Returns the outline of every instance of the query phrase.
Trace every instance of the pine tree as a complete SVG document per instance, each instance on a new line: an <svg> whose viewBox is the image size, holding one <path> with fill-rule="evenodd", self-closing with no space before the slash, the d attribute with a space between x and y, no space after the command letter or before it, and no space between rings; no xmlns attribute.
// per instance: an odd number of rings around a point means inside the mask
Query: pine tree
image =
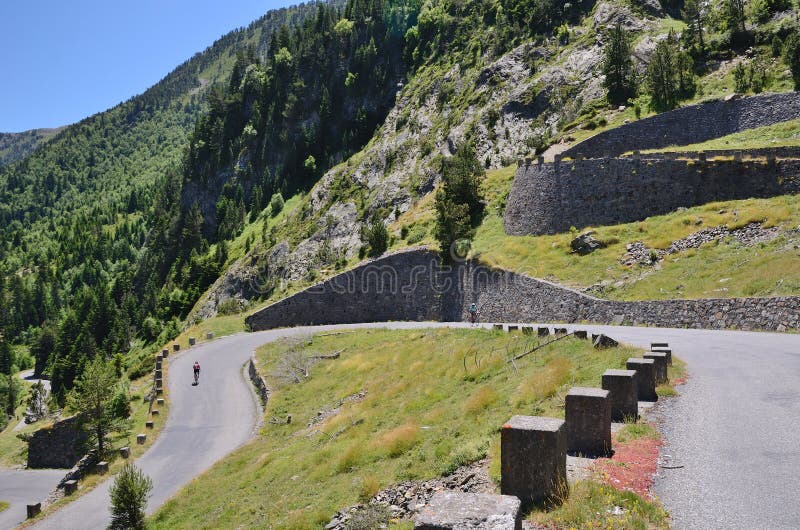
<svg viewBox="0 0 800 530"><path fill-rule="evenodd" d="M621 25L617 25L610 33L608 45L605 50L605 59L602 66L602 71L605 76L604 86L607 90L607 98L610 103L619 105L625 103L636 94L636 80L631 55L630 42Z"/></svg>
<svg viewBox="0 0 800 530"><path fill-rule="evenodd" d="M83 372L76 382L75 387L69 397L70 406L81 413L83 427L90 439L97 444L99 455L103 455L106 448L106 437L119 426L119 422L113 415L109 405L115 393L115 387L117 380L113 365L107 362L98 356L88 363Z"/></svg>
<svg viewBox="0 0 800 530"><path fill-rule="evenodd" d="M145 508L153 486L152 480L133 464L126 464L116 477L110 489L112 521L109 528L113 530L137 530L145 528Z"/></svg>
<svg viewBox="0 0 800 530"><path fill-rule="evenodd" d="M793 78L795 91L796 90L800 91L800 32L796 31L787 37L784 46L784 59L789 66Z"/></svg>
<svg viewBox="0 0 800 530"><path fill-rule="evenodd" d="M699 56L705 56L704 26L706 22L706 14L704 5L701 0L686 0L682 13L683 17L687 24L686 30L683 35L687 48Z"/></svg>

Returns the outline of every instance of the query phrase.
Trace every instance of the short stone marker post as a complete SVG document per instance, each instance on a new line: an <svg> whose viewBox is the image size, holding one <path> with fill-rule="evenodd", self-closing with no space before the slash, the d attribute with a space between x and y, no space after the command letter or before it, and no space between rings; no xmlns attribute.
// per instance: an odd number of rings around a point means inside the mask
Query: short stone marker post
<svg viewBox="0 0 800 530"><path fill-rule="evenodd" d="M609 397L611 413L611 420L615 422L620 422L628 420L634 420L638 418L638 389L636 376L637 372L633 370L610 369L605 371L601 378L602 382L602 388L609 391Z"/></svg>
<svg viewBox="0 0 800 530"><path fill-rule="evenodd" d="M209 340L213 339L214 337L214 333L212 332L207 332L206 335L206 339Z"/></svg>
<svg viewBox="0 0 800 530"><path fill-rule="evenodd" d="M139 444L141 445L145 443L147 435L143 433L137 435L137 444Z"/></svg>
<svg viewBox="0 0 800 530"><path fill-rule="evenodd" d="M77 480L69 480L64 483L64 494L67 496L71 495L76 492L78 487L78 483Z"/></svg>
<svg viewBox="0 0 800 530"><path fill-rule="evenodd" d="M169 353L169 350L167 349L163 349L161 353L163 357L167 357Z"/></svg>
<svg viewBox="0 0 800 530"><path fill-rule="evenodd" d="M108 472L109 466L108 462L106 461L101 461L97 463L96 468L96 472L100 474L104 474Z"/></svg>
<svg viewBox="0 0 800 530"><path fill-rule="evenodd" d="M38 503L34 504L30 504L26 506L27 513L27 517L28 519L33 518L40 514L41 512L41 503Z"/></svg>
<svg viewBox="0 0 800 530"><path fill-rule="evenodd" d="M589 456L609 456L612 450L611 439L611 413L609 395L609 391L597 388L573 387L568 392L565 399L565 419L567 434L567 452Z"/></svg>
<svg viewBox="0 0 800 530"><path fill-rule="evenodd" d="M554 328L554 334L557 335L566 335L568 332L567 328Z"/></svg>
<svg viewBox="0 0 800 530"><path fill-rule="evenodd" d="M156 395L163 395L163 387L158 387L160 388L156 388Z"/></svg>
<svg viewBox="0 0 800 530"><path fill-rule="evenodd" d="M501 324L494 324L493 327L494 330L497 330L502 331L503 329L503 325Z"/></svg>
<svg viewBox="0 0 800 530"><path fill-rule="evenodd" d="M508 325L507 328L507 332L517 331L519 328L519 326L515 325Z"/></svg>
<svg viewBox="0 0 800 530"><path fill-rule="evenodd" d="M636 358L629 358L626 363L626 369L637 371L637 377L638 399L642 401L657 401L658 399L655 389L655 363L652 359Z"/></svg>
<svg viewBox="0 0 800 530"><path fill-rule="evenodd" d="M152 409L151 411L151 415L154 416L159 416L160 414L159 410L157 409Z"/></svg>
<svg viewBox="0 0 800 530"><path fill-rule="evenodd" d="M553 418L524 416L517 415L508 420L501 430L501 494L519 497L524 511L537 503L557 501L565 497L567 492L566 461L566 436L565 421Z"/></svg>
<svg viewBox="0 0 800 530"><path fill-rule="evenodd" d="M163 389L163 379L161 378L156 378L155 381L156 389Z"/></svg>
<svg viewBox="0 0 800 530"><path fill-rule="evenodd" d="M129 458L130 454L130 447L126 446L119 449L120 452L120 456L123 458Z"/></svg>
<svg viewBox="0 0 800 530"><path fill-rule="evenodd" d="M543 337L548 336L550 335L550 331L548 327L538 327L537 329L537 333L539 337Z"/></svg>
<svg viewBox="0 0 800 530"><path fill-rule="evenodd" d="M418 512L414 519L414 530L470 529L483 530L521 530L521 502L517 497L505 495L466 493L459 491L442 491L434 494L428 505Z"/></svg>
<svg viewBox="0 0 800 530"><path fill-rule="evenodd" d="M189 346L194 346L196 344L196 340L195 337L189 337Z"/></svg>
<svg viewBox="0 0 800 530"><path fill-rule="evenodd" d="M154 427L154 423L152 420L148 420L145 424L145 427L149 429L153 429Z"/></svg>
<svg viewBox="0 0 800 530"><path fill-rule="evenodd" d="M588 338L588 334L587 331L583 330L575 330L573 333L576 338L580 339L584 339L584 340Z"/></svg>
<svg viewBox="0 0 800 530"><path fill-rule="evenodd" d="M162 398L157 398L157 404L160 405L164 405L164 399Z"/></svg>
<svg viewBox="0 0 800 530"><path fill-rule="evenodd" d="M660 351L656 351L654 352L647 352L643 354L643 358L647 359L651 359L655 361L654 368L656 385L668 382L668 364L667 353Z"/></svg>
<svg viewBox="0 0 800 530"><path fill-rule="evenodd" d="M651 343L651 351L655 351L659 349L668 348L670 344L666 343Z"/></svg>
<svg viewBox="0 0 800 530"><path fill-rule="evenodd" d="M162 369L158 368L155 371L155 377L156 379L160 379L164 376L163 375Z"/></svg>
<svg viewBox="0 0 800 530"><path fill-rule="evenodd" d="M533 333L533 327L531 326L522 326L521 329L522 333L526 335L532 335Z"/></svg>
<svg viewBox="0 0 800 530"><path fill-rule="evenodd" d="M173 345L173 349L176 353L177 352L180 350L180 344L176 343L174 344Z"/></svg>
<svg viewBox="0 0 800 530"><path fill-rule="evenodd" d="M593 335L593 348L600 349L614 347L618 346L618 342L615 340L603 334Z"/></svg>
<svg viewBox="0 0 800 530"><path fill-rule="evenodd" d="M667 348L651 348L652 353L653 352L661 352L666 354L667 360L667 364L672 367L672 350Z"/></svg>

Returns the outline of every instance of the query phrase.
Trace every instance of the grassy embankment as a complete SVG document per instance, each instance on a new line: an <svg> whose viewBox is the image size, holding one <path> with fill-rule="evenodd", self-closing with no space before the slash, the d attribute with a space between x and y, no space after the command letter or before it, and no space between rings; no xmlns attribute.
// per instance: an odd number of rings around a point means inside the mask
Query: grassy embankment
<svg viewBox="0 0 800 530"><path fill-rule="evenodd" d="M403 480L424 479L448 473L460 466L490 456L490 476L499 479L499 426L513 414L535 414L563 417L563 396L571 385L599 386L600 374L609 367L620 367L636 350L623 347L597 351L587 342L573 339L560 341L516 362L518 372L505 361L507 353L521 349L528 339L523 335L481 330L369 330L336 334L323 334L299 341L267 344L258 351L259 367L273 390L265 415L267 421L256 439L214 466L167 503L150 521L154 528L270 527L275 528L322 528L335 511L370 497L381 489ZM664 513L657 505L596 485L579 485L571 502L586 503L584 491L603 491L602 500L591 497L603 515L615 505L641 506L636 515L638 527L663 527ZM342 350L340 359L317 361L297 385L287 382L287 355L295 360ZM540 515L557 527L564 526L555 513ZM365 399L341 403L341 399L366 391ZM309 427L323 410L323 420ZM397 528L410 528L406 522Z"/></svg>
<svg viewBox="0 0 800 530"><path fill-rule="evenodd" d="M748 130L700 143L687 146L673 147L643 151L645 153L653 152L653 153L677 150L690 152L711 150L748 149L757 149L773 147L800 147L800 119Z"/></svg>

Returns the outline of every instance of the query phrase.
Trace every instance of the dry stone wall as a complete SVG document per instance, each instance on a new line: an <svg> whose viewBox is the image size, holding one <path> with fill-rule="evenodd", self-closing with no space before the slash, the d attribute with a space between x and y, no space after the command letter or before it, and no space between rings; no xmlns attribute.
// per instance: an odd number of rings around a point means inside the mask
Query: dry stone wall
<svg viewBox="0 0 800 530"><path fill-rule="evenodd" d="M596 135L576 145L563 153L564 157L579 158L596 158L617 156L627 151L650 149L693 144L745 130L800 118L800 92L763 95L726 101L721 100L685 107L634 122Z"/></svg>
<svg viewBox="0 0 800 530"><path fill-rule="evenodd" d="M469 260L453 268L440 268L437 255L429 250L414 250L398 253L370 262L267 307L247 318L247 322L253 330L299 325L391 321L467 321L469 304L476 302L480 321L593 322L598 323L720 329L725 328L783 331L800 329L800 297L710 299L625 302L598 299L558 285L511 272L490 268Z"/></svg>
<svg viewBox="0 0 800 530"><path fill-rule="evenodd" d="M40 429L31 434L28 444L27 468L72 468L83 456L87 439L85 433L79 428L80 416L74 416L60 421L55 422L52 426Z"/></svg>
<svg viewBox="0 0 800 530"><path fill-rule="evenodd" d="M786 194L800 193L800 159L777 159L773 156L763 156L756 150L747 153L759 160L725 160L721 161L629 158L594 159L545 163L527 161L519 166L504 215L505 230L510 236L564 232L573 227L580 228L591 225L603 225L637 221L653 215L665 214L680 207L689 207L714 201L743 199L755 197L763 198Z"/></svg>

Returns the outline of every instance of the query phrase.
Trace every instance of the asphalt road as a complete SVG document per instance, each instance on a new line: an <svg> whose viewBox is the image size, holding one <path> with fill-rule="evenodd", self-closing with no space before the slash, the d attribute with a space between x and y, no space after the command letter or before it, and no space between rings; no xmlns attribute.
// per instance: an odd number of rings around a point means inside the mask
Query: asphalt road
<svg viewBox="0 0 800 530"><path fill-rule="evenodd" d="M0 512L0 528L11 528L15 526L26 518L26 505L38 502L46 497L64 476L66 470L0 470L0 500L7 502L11 505L7 510Z"/></svg>
<svg viewBox="0 0 800 530"><path fill-rule="evenodd" d="M601 326L575 326L579 328L603 332L626 343L646 347L652 342L669 342L675 354L688 362L691 378L681 389L682 397L661 408L666 445L663 453L669 455L671 464L684 466L676 469L661 469L654 488L672 515L674 528L800 528L800 506L795 497L800 491L800 434L797 421L800 416L800 335ZM301 328L235 335L198 346L169 361L170 417L157 443L136 463L156 482L148 508L151 513L190 480L248 439L255 425L257 406L249 389L242 381L241 369L254 347L277 338L322 330L361 327L386 327L382 324ZM103 528L108 520L108 482L40 523L36 528ZM199 387L191 387L191 365L196 358L203 368ZM387 327L399 328L443 325L439 324L393 323Z"/></svg>

